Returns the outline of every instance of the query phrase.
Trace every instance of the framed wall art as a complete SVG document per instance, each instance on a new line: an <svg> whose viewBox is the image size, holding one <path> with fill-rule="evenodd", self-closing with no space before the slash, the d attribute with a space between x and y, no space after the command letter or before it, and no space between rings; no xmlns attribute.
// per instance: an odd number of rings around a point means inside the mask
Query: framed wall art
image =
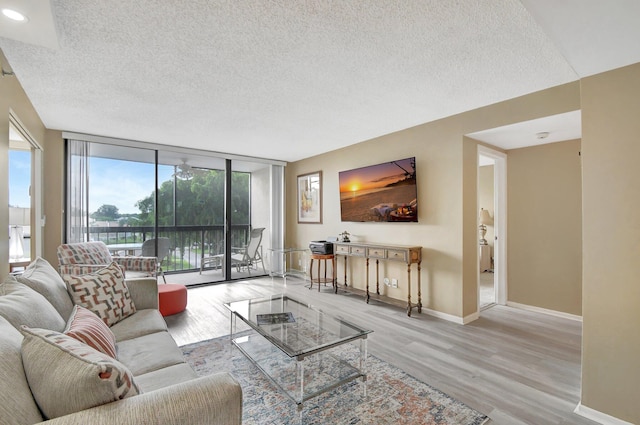
<svg viewBox="0 0 640 425"><path fill-rule="evenodd" d="M342 222L418 222L418 201L416 181L416 164L415 157L411 157L345 171L339 172L339 177L341 216Z"/></svg>
<svg viewBox="0 0 640 425"><path fill-rule="evenodd" d="M322 223L322 171L318 171L306 174L297 176L297 189L298 223Z"/></svg>

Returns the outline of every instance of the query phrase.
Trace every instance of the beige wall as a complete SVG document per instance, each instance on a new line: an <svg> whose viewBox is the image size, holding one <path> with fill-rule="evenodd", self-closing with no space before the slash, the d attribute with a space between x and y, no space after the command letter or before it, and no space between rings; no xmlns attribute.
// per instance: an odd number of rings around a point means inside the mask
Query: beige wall
<svg viewBox="0 0 640 425"><path fill-rule="evenodd" d="M25 127L30 134L46 151L45 134L45 129L40 119L23 90L16 76L5 76L0 79L0 181L5 183L0 185L0 205L5 205L0 210L0 276L5 276L8 272L9 247L8 230L8 202L8 160L9 138L9 112L12 111ZM0 50L0 61L7 69L7 62Z"/></svg>
<svg viewBox="0 0 640 425"><path fill-rule="evenodd" d="M640 424L640 300L640 168L638 164L640 156L640 63L582 80L582 110L583 136L582 141L583 175L583 322L582 405L632 423Z"/></svg>
<svg viewBox="0 0 640 425"><path fill-rule="evenodd" d="M508 300L520 303L580 316L582 312L582 204L580 139L513 150L508 151L507 194L508 255L507 259L508 277Z"/></svg>
<svg viewBox="0 0 640 425"><path fill-rule="evenodd" d="M463 136L463 183L462 187L463 209L462 219L463 239L462 264L463 268L462 283L462 316L465 322L475 320L478 316L479 297L478 282L478 266L479 250L478 227L478 145L476 141Z"/></svg>
<svg viewBox="0 0 640 425"><path fill-rule="evenodd" d="M46 147L43 158L45 182L44 183L44 213L46 217L46 223L44 231L44 242L43 257L56 268L58 264L56 249L63 241L64 221L63 223L64 201L64 144L61 132L54 130L47 130L45 135Z"/></svg>
<svg viewBox="0 0 640 425"><path fill-rule="evenodd" d="M286 168L286 246L307 246L310 241L337 235L346 229L359 241L386 243L414 244L423 246L422 283L423 304L426 308L459 318L467 317L477 312L477 257L478 253L477 208L477 143L463 136L469 133L527 120L579 109L580 105L579 83L572 83L408 129L290 164ZM339 171L411 156L416 156L419 209L419 223L343 223L340 219L338 176ZM296 176L319 170L323 171L323 224L298 224L296 218ZM381 268L381 276L399 278L399 289L385 288L387 295L402 299L406 297L406 266L385 264ZM352 261L353 282L357 286L364 287L364 265ZM342 276L342 263L338 263L338 277Z"/></svg>

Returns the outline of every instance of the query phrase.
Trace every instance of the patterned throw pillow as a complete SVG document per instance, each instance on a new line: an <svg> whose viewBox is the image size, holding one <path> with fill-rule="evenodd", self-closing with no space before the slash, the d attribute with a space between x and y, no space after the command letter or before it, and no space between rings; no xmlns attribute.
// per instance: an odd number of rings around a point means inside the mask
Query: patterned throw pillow
<svg viewBox="0 0 640 425"><path fill-rule="evenodd" d="M115 336L106 324L95 314L81 306L75 305L63 334L70 336L111 357L116 358Z"/></svg>
<svg viewBox="0 0 640 425"><path fill-rule="evenodd" d="M111 326L136 312L135 306L125 282L122 270L117 263L113 262L107 266L95 272L79 276L69 275L63 276L75 304L83 306L100 317L107 326Z"/></svg>
<svg viewBox="0 0 640 425"><path fill-rule="evenodd" d="M136 395L140 393L131 373L123 364L108 356L69 336L54 331L23 326L21 330L24 337L21 348L22 358L26 376L33 395L44 416L50 419Z"/></svg>

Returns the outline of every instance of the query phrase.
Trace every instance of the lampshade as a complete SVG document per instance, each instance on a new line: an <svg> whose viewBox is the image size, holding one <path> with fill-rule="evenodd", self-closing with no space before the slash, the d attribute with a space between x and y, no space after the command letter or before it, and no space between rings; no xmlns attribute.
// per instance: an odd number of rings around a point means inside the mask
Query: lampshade
<svg viewBox="0 0 640 425"><path fill-rule="evenodd" d="M30 208L10 207L9 210L9 225L14 226L26 226L30 225Z"/></svg>
<svg viewBox="0 0 640 425"><path fill-rule="evenodd" d="M479 222L484 225L491 224L493 220L492 219L490 215L488 210L481 209L479 213Z"/></svg>

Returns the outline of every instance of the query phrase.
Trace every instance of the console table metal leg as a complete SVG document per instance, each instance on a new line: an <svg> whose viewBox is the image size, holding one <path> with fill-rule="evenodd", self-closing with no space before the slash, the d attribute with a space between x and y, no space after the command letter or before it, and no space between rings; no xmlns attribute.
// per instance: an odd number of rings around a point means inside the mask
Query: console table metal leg
<svg viewBox="0 0 640 425"><path fill-rule="evenodd" d="M336 273L336 267L337 261L335 255L331 261L331 275L333 279L333 282L331 282L333 285L333 290L336 295L338 292L338 273Z"/></svg>
<svg viewBox="0 0 640 425"><path fill-rule="evenodd" d="M376 259L376 294L379 295L380 295L379 286L379 261L380 260Z"/></svg>
<svg viewBox="0 0 640 425"><path fill-rule="evenodd" d="M418 313L422 313L421 291L421 262L420 260L417 264L418 276L418 302L417 306L418 310Z"/></svg>
<svg viewBox="0 0 640 425"><path fill-rule="evenodd" d="M344 261L344 286L348 286L347 283L347 257L345 254Z"/></svg>
<svg viewBox="0 0 640 425"><path fill-rule="evenodd" d="M408 294L407 316L411 316L412 309L411 298L411 263L407 263L408 281L407 288Z"/></svg>
<svg viewBox="0 0 640 425"><path fill-rule="evenodd" d="M369 258L366 258L366 303L369 303L370 296L369 291Z"/></svg>

